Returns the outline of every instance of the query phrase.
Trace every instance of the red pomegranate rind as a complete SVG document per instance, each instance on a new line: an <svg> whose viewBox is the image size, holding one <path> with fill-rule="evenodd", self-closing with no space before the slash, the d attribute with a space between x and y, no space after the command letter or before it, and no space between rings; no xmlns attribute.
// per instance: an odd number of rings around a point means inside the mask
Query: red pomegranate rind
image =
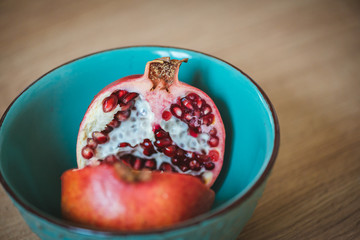
<svg viewBox="0 0 360 240"><path fill-rule="evenodd" d="M203 184L197 178L181 174L153 172L146 171L138 172L130 172L114 160L115 164L102 164L98 166L88 166L81 169L65 171L61 177L61 208L63 217L74 222L106 230L134 231L143 230L153 230L171 226L209 211L214 200L215 193ZM135 164L137 167L137 162L135 159Z"/></svg>
<svg viewBox="0 0 360 240"><path fill-rule="evenodd" d="M77 158L79 169L89 165L97 165L109 155L115 155L119 158L130 155L138 159L136 164L132 164L132 158L127 163L133 167L153 169L164 171L170 170L191 175L200 176L207 185L211 186L217 178L222 166L225 147L225 131L219 111L209 96L199 89L179 81L177 75L182 61L165 58L148 62L144 74L130 76L116 81L106 87L97 94L88 109L80 126L77 143ZM118 102L114 107L113 102Z"/></svg>

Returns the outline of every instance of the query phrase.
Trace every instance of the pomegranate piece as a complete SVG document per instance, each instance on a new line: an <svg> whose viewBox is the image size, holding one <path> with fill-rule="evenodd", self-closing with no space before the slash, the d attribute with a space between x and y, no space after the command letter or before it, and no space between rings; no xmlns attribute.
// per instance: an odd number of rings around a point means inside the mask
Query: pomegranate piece
<svg viewBox="0 0 360 240"><path fill-rule="evenodd" d="M168 172L161 173L156 171L133 171L124 165L117 162L115 156L111 156L112 163L106 162L96 166L88 166L81 169L73 170L69 170L63 173L61 177L61 208L63 217L71 221L89 226L106 230L134 231L143 230L150 230L168 227L207 212L211 207L213 203L215 194L211 189L206 186L196 177L188 175ZM134 161L137 169L140 165L140 161Z"/></svg>
<svg viewBox="0 0 360 240"><path fill-rule="evenodd" d="M109 156L115 156L119 161L124 162L135 169L148 169L162 171L170 171L197 176L209 187L213 184L220 172L222 166L225 146L225 131L219 111L209 96L199 89L179 81L178 74L181 63L187 60L170 60L170 58L161 58L147 63L144 75L132 75L116 81L106 87L95 96L86 113L80 126L77 143L77 158L79 169L92 164L97 165L100 160L105 160Z"/></svg>

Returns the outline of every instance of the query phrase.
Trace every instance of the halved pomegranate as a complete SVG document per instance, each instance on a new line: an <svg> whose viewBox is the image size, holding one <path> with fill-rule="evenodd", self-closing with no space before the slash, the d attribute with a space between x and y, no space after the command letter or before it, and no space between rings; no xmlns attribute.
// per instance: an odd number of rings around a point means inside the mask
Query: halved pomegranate
<svg viewBox="0 0 360 240"><path fill-rule="evenodd" d="M77 159L79 168L108 161L123 161L136 170L147 169L188 174L200 177L206 185L211 186L217 178L222 167L225 143L225 131L219 111L209 96L202 91L178 80L178 73L180 65L188 60L170 60L170 58L161 58L147 63L144 75L132 75L116 81L106 87L97 94L88 109L80 126L77 143Z"/></svg>

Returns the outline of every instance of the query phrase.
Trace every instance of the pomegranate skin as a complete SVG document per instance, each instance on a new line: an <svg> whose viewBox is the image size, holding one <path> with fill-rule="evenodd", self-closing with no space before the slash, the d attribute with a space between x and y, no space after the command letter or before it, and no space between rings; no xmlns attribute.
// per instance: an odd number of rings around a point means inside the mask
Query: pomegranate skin
<svg viewBox="0 0 360 240"><path fill-rule="evenodd" d="M213 203L215 194L212 190L205 185L197 178L193 176L175 173L142 171L134 173L132 170L125 170L125 176L123 170L124 166L117 163L113 164L101 164L97 166L87 166L82 169L68 170L61 176L62 184L61 207L64 218L85 225L106 230L132 231L147 230L151 230L169 227L175 224L199 215L208 211Z"/></svg>

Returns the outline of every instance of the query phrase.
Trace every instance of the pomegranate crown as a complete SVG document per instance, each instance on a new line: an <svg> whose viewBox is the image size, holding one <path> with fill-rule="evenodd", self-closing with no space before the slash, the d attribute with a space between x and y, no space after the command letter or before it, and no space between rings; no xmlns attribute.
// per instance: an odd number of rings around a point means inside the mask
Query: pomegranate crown
<svg viewBox="0 0 360 240"><path fill-rule="evenodd" d="M187 62L188 60L187 58L180 60L174 59L170 59L170 57L164 57L157 59L149 62L149 63L147 67L149 68L148 73L148 78L152 81L153 85L154 86L150 89L153 90L157 88L157 86L162 86L161 89L166 91L169 92L169 87L175 82L173 81L177 81L177 75L179 67L180 66L182 62Z"/></svg>

